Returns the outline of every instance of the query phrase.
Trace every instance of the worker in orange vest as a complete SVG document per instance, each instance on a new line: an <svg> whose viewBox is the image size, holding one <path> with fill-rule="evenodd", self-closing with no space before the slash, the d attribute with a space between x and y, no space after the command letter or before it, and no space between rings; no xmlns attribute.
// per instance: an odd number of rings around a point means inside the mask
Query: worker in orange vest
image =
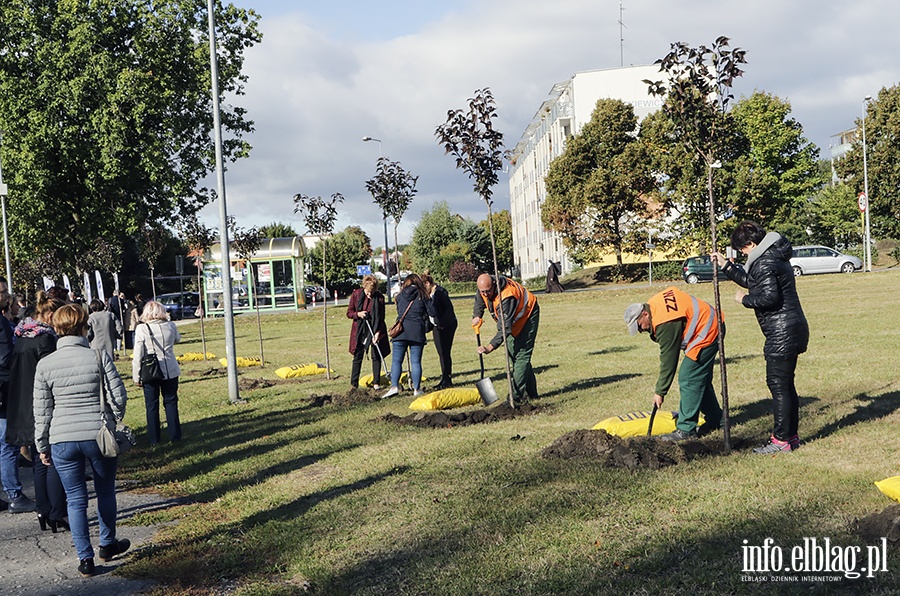
<svg viewBox="0 0 900 596"><path fill-rule="evenodd" d="M702 430L719 428L723 415L712 384L714 362L716 357L719 323L715 309L707 303L674 287L669 287L649 299L647 303L635 303L626 307L624 319L632 336L640 332L649 332L650 338L660 346L660 369L653 399L654 407L661 407L674 379L681 350L685 354L679 373L680 406L675 431L658 437L663 441L679 442L700 436L697 426L700 412L706 417Z"/></svg>
<svg viewBox="0 0 900 596"><path fill-rule="evenodd" d="M487 354L498 348L506 340L508 354L512 362L513 400L518 403L537 398L536 379L531 362L539 324L539 308L535 296L520 284L503 276L497 279L488 274L481 274L477 280L478 294L475 298L472 325L478 329L482 323L485 310L497 321L497 333L488 344L477 347L479 353ZM497 311L501 309L504 316L506 335L505 339Z"/></svg>

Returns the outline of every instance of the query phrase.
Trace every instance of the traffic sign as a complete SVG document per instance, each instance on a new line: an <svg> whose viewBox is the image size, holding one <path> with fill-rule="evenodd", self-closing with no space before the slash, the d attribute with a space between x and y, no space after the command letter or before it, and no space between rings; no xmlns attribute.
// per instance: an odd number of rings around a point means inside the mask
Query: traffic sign
<svg viewBox="0 0 900 596"><path fill-rule="evenodd" d="M868 204L867 196L865 192L860 192L858 196L858 205L861 212L866 212Z"/></svg>
<svg viewBox="0 0 900 596"><path fill-rule="evenodd" d="M357 265L357 275L359 276L370 275L371 273L371 266L369 265Z"/></svg>

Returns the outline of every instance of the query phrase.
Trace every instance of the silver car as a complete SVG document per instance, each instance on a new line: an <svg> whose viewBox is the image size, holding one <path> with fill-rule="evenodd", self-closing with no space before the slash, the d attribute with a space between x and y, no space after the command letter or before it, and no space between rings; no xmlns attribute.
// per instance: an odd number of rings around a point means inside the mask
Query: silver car
<svg viewBox="0 0 900 596"><path fill-rule="evenodd" d="M814 246L798 246L793 248L793 255L790 261L796 276L822 273L851 273L862 268L862 261L855 256L843 254L831 248L816 245Z"/></svg>

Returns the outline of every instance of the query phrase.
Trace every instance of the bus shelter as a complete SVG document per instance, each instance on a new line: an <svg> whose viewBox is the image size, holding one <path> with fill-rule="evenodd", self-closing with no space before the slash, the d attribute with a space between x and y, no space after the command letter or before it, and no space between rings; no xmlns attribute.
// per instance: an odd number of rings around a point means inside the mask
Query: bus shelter
<svg viewBox="0 0 900 596"><path fill-rule="evenodd" d="M305 306L304 293L304 267L307 251L303 238L297 237L264 239L259 249L247 260L238 259L232 252L230 261L232 286L231 291L233 310L237 312L255 309L268 310L296 310ZM221 246L217 243L211 246L204 255L203 264L204 292L204 308L207 315L216 316L224 313L222 266Z"/></svg>

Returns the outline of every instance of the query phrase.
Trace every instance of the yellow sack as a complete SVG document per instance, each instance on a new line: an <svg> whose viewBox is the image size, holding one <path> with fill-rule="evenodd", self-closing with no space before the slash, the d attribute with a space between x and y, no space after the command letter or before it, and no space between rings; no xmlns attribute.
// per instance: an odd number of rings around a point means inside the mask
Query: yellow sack
<svg viewBox="0 0 900 596"><path fill-rule="evenodd" d="M896 501L900 502L900 476L895 476L879 481L874 482L877 488L888 497Z"/></svg>
<svg viewBox="0 0 900 596"><path fill-rule="evenodd" d="M622 437L646 436L648 428L650 412L639 411L606 419L594 426L593 430L604 430L610 434ZM677 412L658 410L653 423L652 435L666 434L676 431Z"/></svg>
<svg viewBox="0 0 900 596"><path fill-rule="evenodd" d="M309 364L289 366L280 368L275 370L275 374L283 379L294 378L319 374L324 374L327 369L323 366L317 363L309 363Z"/></svg>
<svg viewBox="0 0 900 596"><path fill-rule="evenodd" d="M203 354L196 352L189 352L176 356L176 360L180 363L192 361L200 361L204 360ZM217 357L214 354L207 352L206 357L207 360L213 360Z"/></svg>
<svg viewBox="0 0 900 596"><path fill-rule="evenodd" d="M415 400L410 404L409 409L422 411L429 410L438 410L451 409L480 404L481 402L480 394L476 388L450 388L442 390L436 391L420 397Z"/></svg>
<svg viewBox="0 0 900 596"><path fill-rule="evenodd" d="M246 367L259 366L262 364L259 358L255 358L236 357L236 365L239 367ZM227 367L227 358L220 358L219 361L222 367Z"/></svg>
<svg viewBox="0 0 900 596"><path fill-rule="evenodd" d="M369 374L360 378L359 382L360 386L363 386L371 388L374 385L373 380L373 375ZM382 387L390 386L390 377L382 374L378 382Z"/></svg>

